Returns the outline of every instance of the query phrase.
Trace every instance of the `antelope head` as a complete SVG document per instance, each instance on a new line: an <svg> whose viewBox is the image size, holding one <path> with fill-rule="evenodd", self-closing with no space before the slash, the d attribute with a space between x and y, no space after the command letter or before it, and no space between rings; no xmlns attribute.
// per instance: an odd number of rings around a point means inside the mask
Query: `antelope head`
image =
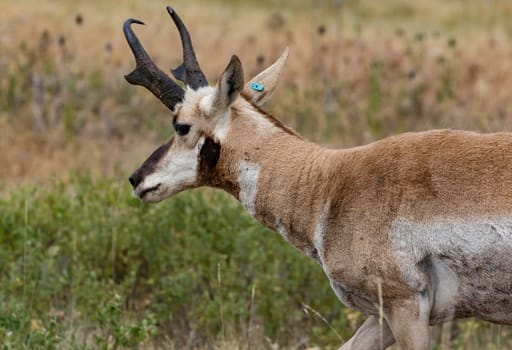
<svg viewBox="0 0 512 350"><path fill-rule="evenodd" d="M210 87L197 61L188 30L180 18L169 5L167 9L180 34L183 51L183 63L171 71L174 77L184 83L184 89L157 67L145 50L131 28L132 24L145 24L133 18L126 20L123 27L125 36L135 57L136 69L124 77L131 84L144 86L166 105L171 112L174 135L165 143L154 151L138 170L134 172L129 179L134 189L134 194L146 202L157 202L186 189L208 185L222 187L229 186L229 181L221 181L222 171L218 165L223 158L227 159L237 146L233 144L227 145L230 134L242 135L233 128L247 128L249 133L254 131L253 127L263 121L249 120L252 115L255 119L264 118L259 109L272 95L288 54L288 48L275 63L252 79L245 87L242 66L237 56L232 56L229 63L215 86ZM245 121L237 123L232 122L237 111L247 111Z"/></svg>

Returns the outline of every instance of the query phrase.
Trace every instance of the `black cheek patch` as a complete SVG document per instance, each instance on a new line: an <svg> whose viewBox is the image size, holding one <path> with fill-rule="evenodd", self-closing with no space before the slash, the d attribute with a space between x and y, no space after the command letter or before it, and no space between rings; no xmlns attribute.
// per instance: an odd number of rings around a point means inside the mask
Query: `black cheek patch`
<svg viewBox="0 0 512 350"><path fill-rule="evenodd" d="M220 157L221 145L210 138L206 138L202 147L200 151L200 156L201 168L206 168L209 170L213 169L216 165Z"/></svg>

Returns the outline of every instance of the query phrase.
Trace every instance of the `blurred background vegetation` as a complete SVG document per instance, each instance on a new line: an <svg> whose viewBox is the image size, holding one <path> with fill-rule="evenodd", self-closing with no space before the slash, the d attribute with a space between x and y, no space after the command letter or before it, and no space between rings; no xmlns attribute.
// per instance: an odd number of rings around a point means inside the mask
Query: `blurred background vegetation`
<svg viewBox="0 0 512 350"><path fill-rule="evenodd" d="M0 22L0 341L4 349L94 348L275 349L335 348L347 340L364 318L359 314L343 307L336 299L319 267L246 215L233 199L218 191L202 189L185 193L158 205L145 205L132 198L127 176L171 133L169 112L146 90L128 85L122 76L132 70L134 64L121 30L123 20L132 16L148 23L135 29L155 61L165 70L180 64L181 52L178 35L165 11L166 2L126 0L110 1L21 0L1 3ZM307 138L332 147L351 147L401 132L437 128L451 128L487 131L512 130L512 3L504 0L331 1L295 0L193 1L177 0L171 3L190 28L199 61L213 84L234 52L241 57L248 78L270 64L289 45L291 52L284 75L268 110ZM512 330L471 320L433 329L436 349L503 349L512 348Z"/></svg>

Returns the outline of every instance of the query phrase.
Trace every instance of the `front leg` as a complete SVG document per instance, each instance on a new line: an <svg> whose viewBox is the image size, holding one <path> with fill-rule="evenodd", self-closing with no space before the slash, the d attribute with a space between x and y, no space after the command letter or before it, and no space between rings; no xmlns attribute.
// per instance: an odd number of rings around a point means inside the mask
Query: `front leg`
<svg viewBox="0 0 512 350"><path fill-rule="evenodd" d="M384 349L391 345L395 342L393 335L386 321L383 320L382 328L379 323L379 318L375 316L370 316L360 327L351 339L342 346L339 350L379 350ZM381 345L381 339L382 341L382 348ZM382 331L382 337L380 336Z"/></svg>
<svg viewBox="0 0 512 350"><path fill-rule="evenodd" d="M411 299L403 300L397 300L390 305L385 316L387 320L395 339L401 350L426 350L430 349L429 321L430 317L430 303L428 293L424 292L418 294Z"/></svg>

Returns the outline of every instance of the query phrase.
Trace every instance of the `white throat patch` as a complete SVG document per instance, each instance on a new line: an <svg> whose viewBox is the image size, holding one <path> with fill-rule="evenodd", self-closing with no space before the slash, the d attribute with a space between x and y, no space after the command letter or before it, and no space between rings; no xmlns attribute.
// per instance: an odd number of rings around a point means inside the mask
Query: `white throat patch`
<svg viewBox="0 0 512 350"><path fill-rule="evenodd" d="M240 201L246 209L251 216L255 216L255 201L258 189L258 183L260 172L260 166L257 164L245 161L241 161L239 165L238 183L240 188L239 197Z"/></svg>

